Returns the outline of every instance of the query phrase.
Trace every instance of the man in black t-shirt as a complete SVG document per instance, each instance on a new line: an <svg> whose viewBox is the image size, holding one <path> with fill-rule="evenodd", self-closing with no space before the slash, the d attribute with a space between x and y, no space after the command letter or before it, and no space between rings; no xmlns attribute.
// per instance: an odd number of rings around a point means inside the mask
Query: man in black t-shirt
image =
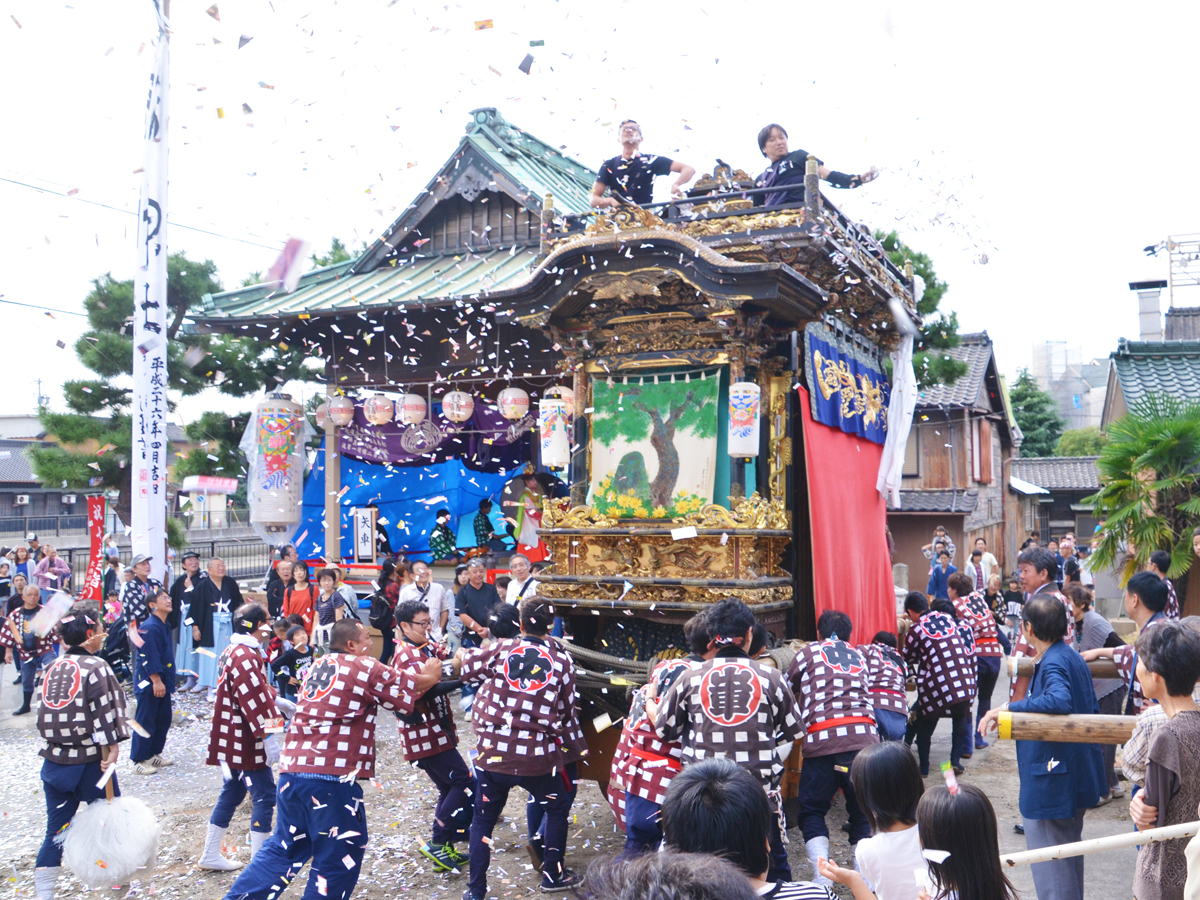
<svg viewBox="0 0 1200 900"><path fill-rule="evenodd" d="M591 207L600 209L632 203L645 206L653 201L653 177L676 172L679 176L671 186L672 195L681 195L683 186L696 174L692 166L664 156L644 155L639 152L642 135L638 123L633 120L624 120L619 127L619 139L622 146L622 154L606 161L601 165L589 199ZM610 196L604 196L606 189L610 191Z"/></svg>
<svg viewBox="0 0 1200 900"><path fill-rule="evenodd" d="M803 187L808 153L802 149L789 153L787 132L782 126L772 123L761 130L757 136L760 150L772 163L755 182L756 188L776 188L780 190L755 196L755 204L770 206L792 203L801 203L805 200ZM844 189L857 188L877 177L879 171L873 167L861 175L847 175L830 169L818 160L818 176L835 187Z"/></svg>

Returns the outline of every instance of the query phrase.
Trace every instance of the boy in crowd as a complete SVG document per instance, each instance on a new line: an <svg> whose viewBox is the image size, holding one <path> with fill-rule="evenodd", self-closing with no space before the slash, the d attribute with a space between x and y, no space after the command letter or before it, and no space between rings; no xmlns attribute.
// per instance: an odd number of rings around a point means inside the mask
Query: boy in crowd
<svg viewBox="0 0 1200 900"><path fill-rule="evenodd" d="M314 654L308 643L308 634L303 624L294 624L287 628L286 637L290 647L282 652L271 664L270 668L275 678L280 695L285 699L295 702L299 687L307 670L312 663Z"/></svg>

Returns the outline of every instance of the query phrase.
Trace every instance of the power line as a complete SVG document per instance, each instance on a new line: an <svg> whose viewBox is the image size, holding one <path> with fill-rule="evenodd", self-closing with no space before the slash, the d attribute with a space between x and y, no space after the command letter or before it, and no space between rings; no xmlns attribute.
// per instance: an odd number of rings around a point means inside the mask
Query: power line
<svg viewBox="0 0 1200 900"><path fill-rule="evenodd" d="M136 211L123 209L85 198L73 196L66 193L0 176L0 181L32 189L36 191L96 206L113 211L136 216ZM222 234L193 226L186 225L172 220L168 220L169 227L180 228L228 240L242 243L278 252L283 247L262 244L254 241Z"/></svg>
<svg viewBox="0 0 1200 900"><path fill-rule="evenodd" d="M50 312L76 316L87 317L86 313L51 308L18 302L4 299L0 299L0 303L15 305Z"/></svg>

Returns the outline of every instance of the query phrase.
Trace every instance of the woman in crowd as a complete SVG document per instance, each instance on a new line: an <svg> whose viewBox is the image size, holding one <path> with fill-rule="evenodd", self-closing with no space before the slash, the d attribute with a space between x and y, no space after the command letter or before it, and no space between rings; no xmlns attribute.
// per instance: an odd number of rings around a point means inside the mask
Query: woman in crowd
<svg viewBox="0 0 1200 900"><path fill-rule="evenodd" d="M215 699L216 682L218 671L218 659L229 643L232 635L232 613L244 603L236 580L226 576L226 566L222 559L214 557L208 564L208 578L201 580L197 589L199 612L200 637L196 642L197 648L204 648L210 652L198 652L198 685L208 689L208 700ZM192 617L196 621L196 611L192 610Z"/></svg>
<svg viewBox="0 0 1200 900"><path fill-rule="evenodd" d="M326 567L317 573L319 593L314 605L314 621L311 627L309 644L315 649L325 650L328 646L330 632L335 623L343 618L345 614L341 599L337 592L337 573Z"/></svg>
<svg viewBox="0 0 1200 900"><path fill-rule="evenodd" d="M379 587L393 615L397 604L401 587L400 582L404 563L398 564L393 558L388 558L382 564L379 582ZM381 662L386 664L390 662L395 651L395 629L394 619L383 627L379 627L382 637Z"/></svg>
<svg viewBox="0 0 1200 900"><path fill-rule="evenodd" d="M17 546L13 552L13 566L12 573L14 576L19 573L23 575L26 579L26 583L34 583L32 576L37 564L32 560L29 548L26 546Z"/></svg>
<svg viewBox="0 0 1200 900"><path fill-rule="evenodd" d="M283 616L298 615L303 619L306 632L311 633L313 622L314 599L312 587L309 581L309 570L307 564L302 561L295 561L292 565L292 583L285 589L282 612Z"/></svg>

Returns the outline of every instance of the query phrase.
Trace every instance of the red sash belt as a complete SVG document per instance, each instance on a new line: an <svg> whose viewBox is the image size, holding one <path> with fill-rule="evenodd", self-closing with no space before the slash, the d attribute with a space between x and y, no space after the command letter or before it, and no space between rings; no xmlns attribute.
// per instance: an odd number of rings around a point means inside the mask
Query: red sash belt
<svg viewBox="0 0 1200 900"><path fill-rule="evenodd" d="M815 723L806 730L808 734L846 725L863 724L875 724L871 717L863 716L851 716L847 717L828 719Z"/></svg>
<svg viewBox="0 0 1200 900"><path fill-rule="evenodd" d="M666 763L668 767L678 771L682 769L682 763L670 757L666 757L659 755L637 748L632 748L630 752L632 756L643 760Z"/></svg>

